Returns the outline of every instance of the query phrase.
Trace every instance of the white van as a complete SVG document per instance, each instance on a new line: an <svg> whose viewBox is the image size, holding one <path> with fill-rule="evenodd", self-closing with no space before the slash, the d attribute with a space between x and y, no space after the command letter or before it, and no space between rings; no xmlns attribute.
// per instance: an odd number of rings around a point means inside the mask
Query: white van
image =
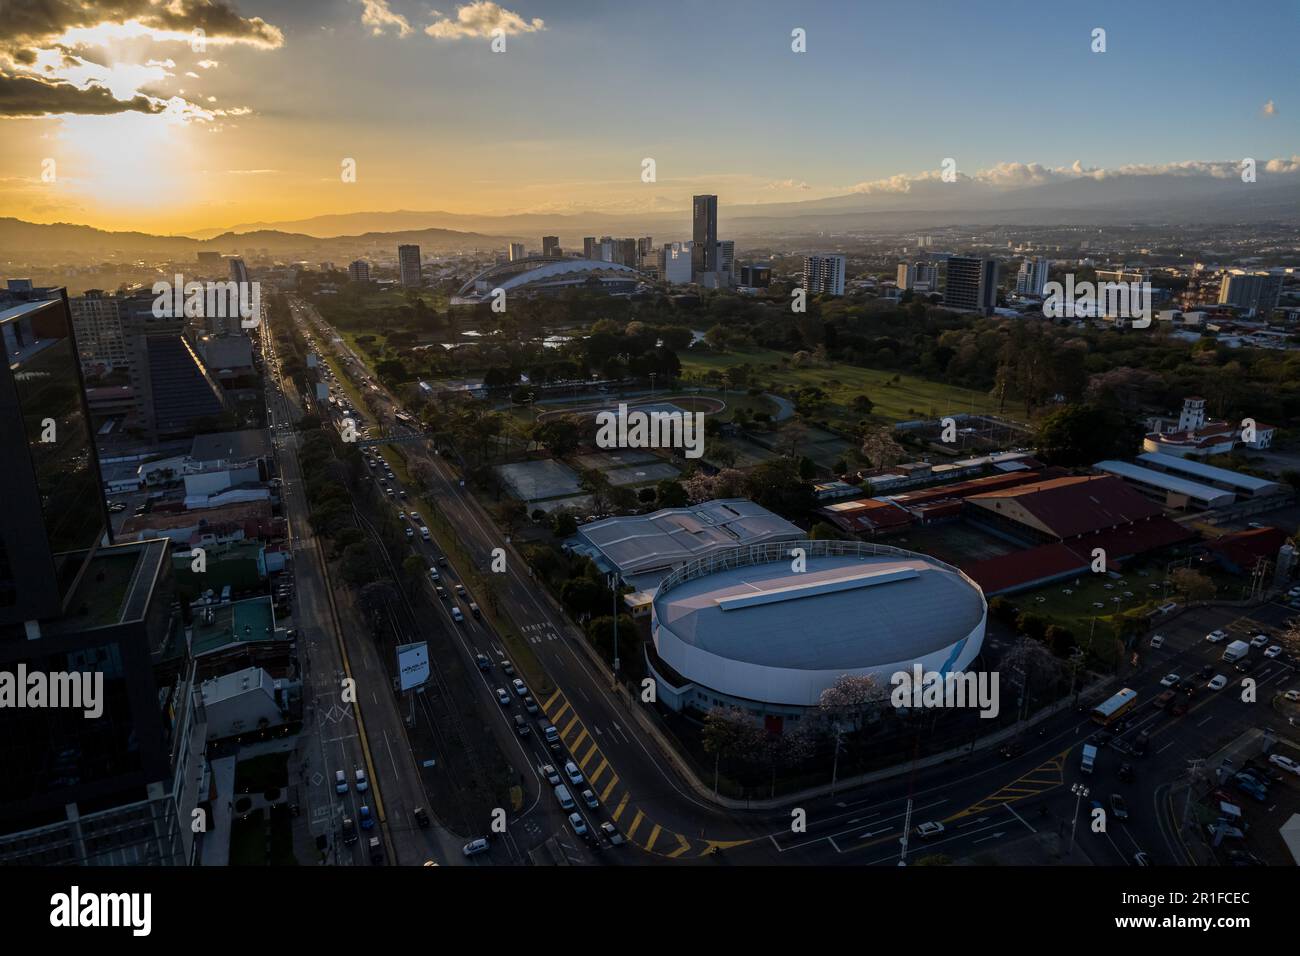
<svg viewBox="0 0 1300 956"><path fill-rule="evenodd" d="M575 804L571 794L567 787L561 784L554 787L554 794L562 809L569 810L574 808Z"/></svg>

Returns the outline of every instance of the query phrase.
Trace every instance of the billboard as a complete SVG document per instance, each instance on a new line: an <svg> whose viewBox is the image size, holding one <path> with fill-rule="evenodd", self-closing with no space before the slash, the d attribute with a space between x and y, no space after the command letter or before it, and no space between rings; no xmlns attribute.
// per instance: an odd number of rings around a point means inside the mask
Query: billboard
<svg viewBox="0 0 1300 956"><path fill-rule="evenodd" d="M405 691L422 685L427 682L430 672L426 642L398 646L396 650L400 685L400 690Z"/></svg>

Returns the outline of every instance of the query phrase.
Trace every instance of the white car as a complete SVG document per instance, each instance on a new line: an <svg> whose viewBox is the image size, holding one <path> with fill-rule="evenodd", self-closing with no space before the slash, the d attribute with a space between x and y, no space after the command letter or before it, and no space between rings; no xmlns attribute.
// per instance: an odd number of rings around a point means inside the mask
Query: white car
<svg viewBox="0 0 1300 956"><path fill-rule="evenodd" d="M1227 636L1226 632L1219 630L1214 630L1206 635L1206 640L1211 643L1219 643L1225 640Z"/></svg>
<svg viewBox="0 0 1300 956"><path fill-rule="evenodd" d="M569 815L569 820L575 832L579 836L584 836L588 834L588 829L580 814L576 812Z"/></svg>
<svg viewBox="0 0 1300 956"><path fill-rule="evenodd" d="M929 838L943 833L945 828L941 822L928 821L920 824L915 828L916 835L923 838Z"/></svg>
<svg viewBox="0 0 1300 956"><path fill-rule="evenodd" d="M524 682L521 679L517 678L513 680L512 685L516 694L521 697L528 695L528 690Z"/></svg>
<svg viewBox="0 0 1300 956"><path fill-rule="evenodd" d="M1293 774L1300 775L1300 762L1281 754L1273 754L1269 756L1269 762L1274 765Z"/></svg>
<svg viewBox="0 0 1300 956"><path fill-rule="evenodd" d="M1294 702L1300 702L1300 690L1293 689L1285 692L1284 697L1286 700Z"/></svg>
<svg viewBox="0 0 1300 956"><path fill-rule="evenodd" d="M463 852L464 856L468 857L487 852L489 849L489 844L487 838L478 838L463 846Z"/></svg>
<svg viewBox="0 0 1300 956"><path fill-rule="evenodd" d="M1263 655L1268 658L1275 658L1281 655L1283 648L1279 645L1272 645L1264 650Z"/></svg>
<svg viewBox="0 0 1300 956"><path fill-rule="evenodd" d="M564 770L571 783L576 786L581 784L585 781L580 770L573 761L567 761L564 766Z"/></svg>
<svg viewBox="0 0 1300 956"><path fill-rule="evenodd" d="M1170 673L1165 676L1160 682L1160 686L1168 688L1175 687L1182 681L1178 674Z"/></svg>
<svg viewBox="0 0 1300 956"><path fill-rule="evenodd" d="M452 607L451 614L453 621L460 623L464 621L464 616L458 607Z"/></svg>
<svg viewBox="0 0 1300 956"><path fill-rule="evenodd" d="M1211 690L1219 690L1226 686L1227 682L1227 678L1223 675L1219 675L1215 674L1207 684L1207 687Z"/></svg>
<svg viewBox="0 0 1300 956"><path fill-rule="evenodd" d="M1154 649L1163 647L1165 642L1165 636L1158 634L1151 637L1150 646Z"/></svg>
<svg viewBox="0 0 1300 956"><path fill-rule="evenodd" d="M507 707L511 705L511 698L503 688L497 688L495 692L498 700L501 705Z"/></svg>
<svg viewBox="0 0 1300 956"><path fill-rule="evenodd" d="M1254 648L1263 647L1267 645L1270 639L1268 635L1260 633L1251 638L1250 646Z"/></svg>

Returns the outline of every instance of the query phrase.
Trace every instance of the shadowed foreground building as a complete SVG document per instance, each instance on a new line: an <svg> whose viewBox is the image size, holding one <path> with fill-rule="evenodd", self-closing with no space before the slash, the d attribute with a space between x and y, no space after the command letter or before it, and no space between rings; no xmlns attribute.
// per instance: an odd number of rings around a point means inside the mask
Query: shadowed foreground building
<svg viewBox="0 0 1300 956"><path fill-rule="evenodd" d="M0 864L180 864L189 859L194 837L188 824L203 769L192 765L192 730L202 714L192 706L192 667L173 597L168 543L157 539L122 545L110 544L107 518L66 295L24 303L0 312L0 498L6 505L0 512L0 673L87 674L103 682L94 717L83 708L0 706L0 759L5 785L0 790Z"/></svg>

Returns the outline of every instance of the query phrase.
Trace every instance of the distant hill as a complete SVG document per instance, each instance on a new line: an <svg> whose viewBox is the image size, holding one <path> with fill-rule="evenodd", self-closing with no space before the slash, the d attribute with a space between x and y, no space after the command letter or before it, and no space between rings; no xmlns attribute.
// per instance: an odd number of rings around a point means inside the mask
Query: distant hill
<svg viewBox="0 0 1300 956"><path fill-rule="evenodd" d="M235 255L265 248L269 254L297 259L329 259L343 261L373 253L395 254L397 244L415 242L425 251L438 252L476 247L500 248L516 237L488 235L437 228L337 236L325 238L271 229L243 233L225 232L205 240L186 236L161 236L138 232L112 232L69 223L37 224L14 218L0 218L0 254L19 257L26 254L61 255L83 259L105 259L122 256L183 258L203 250Z"/></svg>

